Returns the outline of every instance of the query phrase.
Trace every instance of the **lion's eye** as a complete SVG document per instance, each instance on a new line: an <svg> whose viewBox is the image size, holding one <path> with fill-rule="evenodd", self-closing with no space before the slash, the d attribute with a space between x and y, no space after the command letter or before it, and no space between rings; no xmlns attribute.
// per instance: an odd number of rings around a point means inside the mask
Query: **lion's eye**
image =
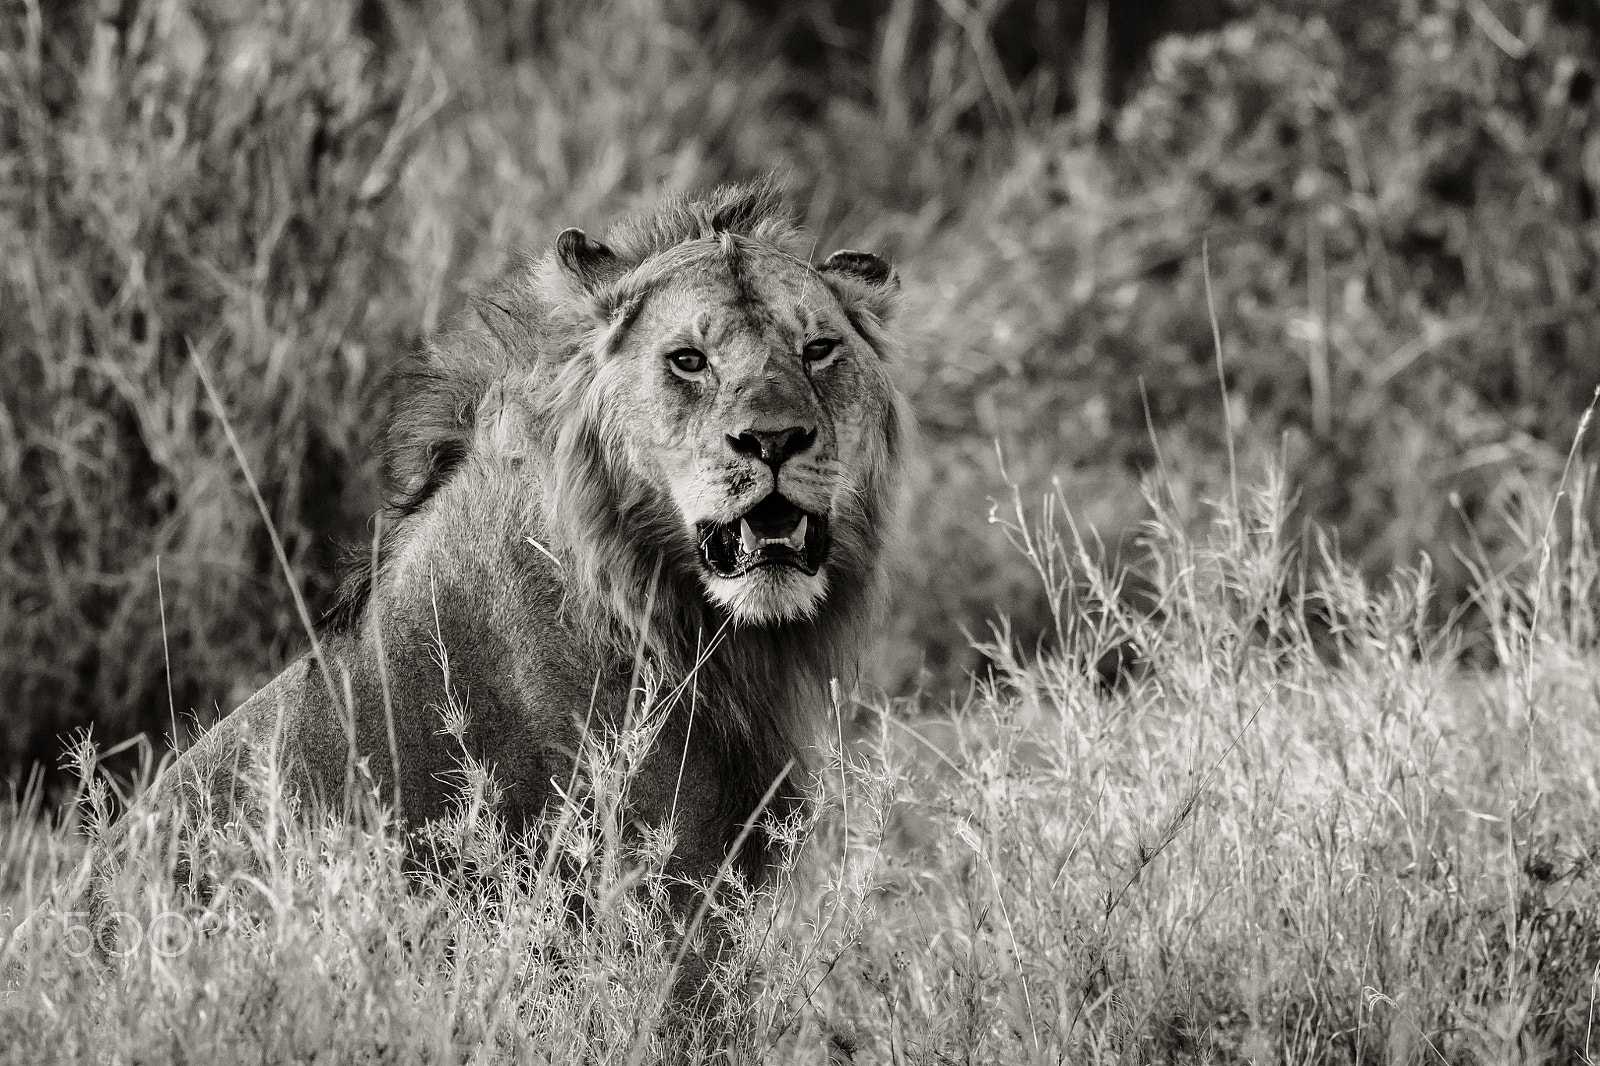
<svg viewBox="0 0 1600 1066"><path fill-rule="evenodd" d="M704 370L707 362L706 356L701 352L692 348L684 348L670 352L666 357L674 370L682 374L694 375Z"/></svg>
<svg viewBox="0 0 1600 1066"><path fill-rule="evenodd" d="M803 358L807 363L818 364L824 362L834 355L839 343L837 339L827 338L820 338L809 342L805 346L802 353Z"/></svg>

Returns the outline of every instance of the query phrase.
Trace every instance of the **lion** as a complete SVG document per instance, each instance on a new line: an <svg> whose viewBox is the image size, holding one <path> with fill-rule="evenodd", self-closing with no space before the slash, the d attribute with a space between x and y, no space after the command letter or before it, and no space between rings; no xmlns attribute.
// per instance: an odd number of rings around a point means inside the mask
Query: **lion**
<svg viewBox="0 0 1600 1066"><path fill-rule="evenodd" d="M493 775L502 819L517 828L541 818L573 771L585 728L620 727L631 709L642 661L667 691L657 741L627 790L629 821L676 831L669 874L699 884L730 868L759 883L773 859L758 821L801 804L807 759L834 683L855 680L882 604L909 413L888 372L901 349L891 327L900 284L880 257L846 249L814 264L772 181L720 187L698 198L675 196L593 238L574 228L472 307L472 319L433 342L408 370L383 445L393 489L375 562L355 565L313 648L209 730L167 770L155 788L157 806L218 797L236 786L236 768L271 753L303 807L328 809L359 773L413 825L447 814L462 746ZM440 728L440 710L454 701L466 710L455 737ZM448 649L448 678L436 654Z"/></svg>

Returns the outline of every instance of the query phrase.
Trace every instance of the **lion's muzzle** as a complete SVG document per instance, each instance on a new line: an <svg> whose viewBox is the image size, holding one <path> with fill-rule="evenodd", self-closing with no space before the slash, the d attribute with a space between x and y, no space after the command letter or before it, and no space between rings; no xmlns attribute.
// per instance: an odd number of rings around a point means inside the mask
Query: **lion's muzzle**
<svg viewBox="0 0 1600 1066"><path fill-rule="evenodd" d="M829 541L827 516L806 511L774 491L735 521L722 523L701 523L697 528L703 566L719 577L734 578L761 567L774 566L790 567L814 576L826 560Z"/></svg>

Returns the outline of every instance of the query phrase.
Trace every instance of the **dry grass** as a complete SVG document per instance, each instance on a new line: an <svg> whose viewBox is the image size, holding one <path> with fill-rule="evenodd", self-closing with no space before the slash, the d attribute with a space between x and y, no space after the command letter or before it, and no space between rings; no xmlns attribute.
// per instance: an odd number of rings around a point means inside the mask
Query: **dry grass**
<svg viewBox="0 0 1600 1066"><path fill-rule="evenodd" d="M938 750L904 794L906 848L894 850L880 921L901 934L863 947L862 976L881 982L878 1031L900 1042L908 1061L1100 1061L1405 1062L1442 1055L1449 1062L1537 1061L1586 1055L1600 941L1592 760L1599 734L1593 530L1573 525L1547 556L1549 499L1530 506L1530 553L1522 568L1479 586L1511 668L1486 674L1457 665L1454 633L1428 625L1429 568L1405 572L1376 589L1325 549L1308 561L1283 540L1283 486L1269 483L1246 494L1242 513L1221 505L1200 537L1159 493L1151 547L1159 608L1151 617L1120 612L1103 582L1089 589L1103 620L1068 639L1079 653L1031 667L1004 659L1004 640L990 650L1003 664L996 680L950 721L927 718L917 728ZM1097 691L1090 668L1114 638L1137 647L1145 668L1117 693Z"/></svg>
<svg viewBox="0 0 1600 1066"><path fill-rule="evenodd" d="M708 1043L801 1059L825 1046L811 993L861 930L876 868L861 861L795 874L800 839L844 831L838 806L820 796L805 819L773 828L786 864L775 888L754 891L730 881L687 921L667 916L669 833L625 844L623 794L654 737L648 681L638 729L591 737L560 808L525 839L510 839L494 815L495 785L488 770L463 755L459 802L451 816L409 831L396 826L372 791L351 797L343 817L308 824L281 793L270 764L244 771L261 784L266 805L248 817L193 811L178 839L135 827L133 857L110 887L105 921L71 909L82 884L84 851L70 832L48 829L25 801L4 823L6 930L33 911L24 939L5 942L7 983L0 1012L0 1062L302 1060L325 1055L333 1061L659 1062L671 1050L700 1060ZM883 835L884 775L835 751L826 777L856 803L855 846ZM688 1015L670 992L712 930L731 930L707 981L723 1008ZM86 744L78 762L91 781L79 809L91 837L104 830L107 787Z"/></svg>
<svg viewBox="0 0 1600 1066"><path fill-rule="evenodd" d="M1458 665L1452 632L1429 626L1427 566L1373 589L1324 545L1306 555L1284 536L1284 486L1270 476L1196 516L1154 484L1147 548L1159 607L1133 614L1074 538L1059 500L1032 517L998 516L1060 597L1065 653L1023 665L995 641L996 675L951 716L858 706L849 750L830 745L810 820L784 828L790 862L769 888L735 894L725 914L734 947L715 974L730 1011L707 1028L751 1061L822 1062L828 1027L859 1036L863 1063L1108 1061L1501 1062L1587 1055L1600 937L1593 752L1600 750L1599 543L1580 515L1595 472L1574 472L1562 497L1527 500L1525 566L1484 577L1479 589L1508 666L1488 673ZM35 942L13 975L0 1020L11 1061L256 1058L291 1062L330 1050L337 1061L654 1061L677 956L663 911L665 837L623 850L615 803L649 731L594 738L569 802L530 842L506 840L495 826L491 775L465 760L459 813L427 830L437 863L407 866L404 839L369 796L353 819L308 826L288 817L212 830L204 898L140 874L117 883L116 906L145 924L166 911L161 941L111 940L125 960L76 959L88 935L59 910L81 854L69 825L49 830L23 802L0 836L0 875L13 923L41 903ZM1140 665L1109 691L1089 668L1115 644L1131 644ZM147 864L170 867L170 852L151 840ZM93 785L82 808L92 824L104 784Z"/></svg>

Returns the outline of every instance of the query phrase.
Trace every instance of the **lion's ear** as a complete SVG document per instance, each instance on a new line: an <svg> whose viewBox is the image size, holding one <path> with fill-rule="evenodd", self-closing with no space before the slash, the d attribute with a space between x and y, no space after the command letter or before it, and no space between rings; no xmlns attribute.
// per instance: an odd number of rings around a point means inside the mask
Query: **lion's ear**
<svg viewBox="0 0 1600 1066"><path fill-rule="evenodd" d="M888 321L897 305L900 286L897 274L890 264L874 254L853 250L840 250L829 256L817 269L832 282L836 292L848 302L855 302L881 320Z"/></svg>
<svg viewBox="0 0 1600 1066"><path fill-rule="evenodd" d="M599 287L614 280L624 272L622 260L606 245L589 237L582 229L568 228L559 234L556 241L556 257L562 269L586 291L592 292Z"/></svg>
<svg viewBox="0 0 1600 1066"><path fill-rule="evenodd" d="M867 252L846 249L835 252L826 259L819 269L825 272L835 272L852 277L872 285L887 285L898 291L898 280L891 265L878 256Z"/></svg>

